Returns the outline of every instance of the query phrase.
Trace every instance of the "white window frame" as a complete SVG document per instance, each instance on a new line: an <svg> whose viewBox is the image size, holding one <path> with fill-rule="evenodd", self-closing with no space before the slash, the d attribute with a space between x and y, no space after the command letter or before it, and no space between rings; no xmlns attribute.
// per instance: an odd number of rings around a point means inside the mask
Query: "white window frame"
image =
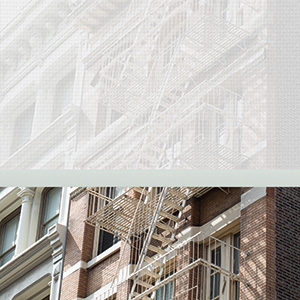
<svg viewBox="0 0 300 300"><path fill-rule="evenodd" d="M16 152L20 149L31 140L34 123L35 112L36 102L36 98L33 92L28 98L24 104L23 102L20 106L22 107L17 107L14 113L16 116L11 123L11 135L9 147L8 146L9 151L9 155L11 155ZM34 106L32 115L30 119L31 119L31 124L30 133L29 135L24 142L16 144L16 139L18 139L18 135L21 134L16 131L16 125L19 119L23 117L24 116L26 111L30 109L33 105Z"/></svg>
<svg viewBox="0 0 300 300"><path fill-rule="evenodd" d="M221 246L221 267L230 271L233 267L233 253L231 253L231 248L222 243L214 240L211 244L206 246L207 259L210 263L212 259L211 252ZM231 283L230 279L226 276L220 273L220 292L219 296L212 299L210 299L210 291L211 269L206 268L206 287L205 300L227 300L231 299L230 296L230 292L231 288L230 287ZM220 240L232 246L232 239L233 235L231 233Z"/></svg>
<svg viewBox="0 0 300 300"><path fill-rule="evenodd" d="M113 245L103 252L98 254L99 242L100 236L100 232L101 230L99 228L95 227L94 231L94 235L93 252L93 258L94 258L98 256L107 251L116 245L119 241L115 242ZM126 191L126 187L104 187L106 188L101 188L102 190L101 192L106 194L109 198L109 195L107 195L108 191L108 189L113 188L124 188L124 190L122 193L118 193L115 197L115 198L117 197ZM99 209L104 207L105 205L104 201L102 201L101 206Z"/></svg>
<svg viewBox="0 0 300 300"><path fill-rule="evenodd" d="M58 218L59 221L59 217L61 209L62 200L63 192L61 187L54 187L52 188L45 188L42 193L41 202L40 217L39 221L38 238L39 239L46 235L47 233L44 232L45 228L45 224L46 224L52 221L53 219ZM46 202L49 194L52 189L56 189L55 188L61 189L60 201L59 210L58 214L57 214L50 219L46 222L44 222L45 215L46 209Z"/></svg>
<svg viewBox="0 0 300 300"><path fill-rule="evenodd" d="M159 288L156 292L155 299L157 300L161 300L156 297L159 297L157 296L157 292L161 290L163 291L163 298L162 300L169 300L173 299L176 294L175 287L176 287L175 280L175 279L171 281ZM172 295L168 295L170 296L167 298L166 297L166 293L169 288L172 283ZM168 274L165 278L169 277L170 276L172 275L170 274Z"/></svg>
<svg viewBox="0 0 300 300"><path fill-rule="evenodd" d="M43 107L46 107L49 114L46 118L48 123L46 127L56 121L64 112L69 110L70 105L64 108L62 112L56 111L55 107L57 103L56 94L57 85L66 77L74 71L73 97L72 102L74 101L75 90L76 76L77 71L75 58L70 61L64 64L65 61L59 60L55 63L55 67L57 64L61 64L61 68L58 70L51 65L48 69L45 70L42 76L40 81L47 83L43 88L45 91L43 97L40 97L36 100L38 101L37 105L42 104L39 102L42 102Z"/></svg>
<svg viewBox="0 0 300 300"><path fill-rule="evenodd" d="M21 211L20 206L19 208L15 210L2 220L0 224L0 240L2 245L2 241L4 233L4 229L3 227L17 216L19 217L18 224L16 230L14 244L8 249L5 252L1 253L1 258L0 258L1 260L3 256L14 250L14 254L15 256L16 245L18 230L19 225L20 221L20 215ZM1 263L0 268L4 265L10 261L10 260L4 264L2 264Z"/></svg>

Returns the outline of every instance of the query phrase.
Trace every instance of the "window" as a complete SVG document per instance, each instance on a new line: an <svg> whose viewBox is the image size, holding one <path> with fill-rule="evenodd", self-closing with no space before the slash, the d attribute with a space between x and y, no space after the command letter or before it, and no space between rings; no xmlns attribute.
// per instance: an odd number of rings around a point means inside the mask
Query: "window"
<svg viewBox="0 0 300 300"><path fill-rule="evenodd" d="M70 73L57 83L55 91L55 106L54 110L56 113L56 117L62 114L64 109L73 102L73 93L74 83L75 73L74 71Z"/></svg>
<svg viewBox="0 0 300 300"><path fill-rule="evenodd" d="M162 193L163 189L163 187L156 187L156 194L158 194Z"/></svg>
<svg viewBox="0 0 300 300"><path fill-rule="evenodd" d="M12 143L11 150L12 153L19 149L21 147L27 142L30 140L31 136L32 128L32 124L35 106L35 104L33 104L20 114L16 119L14 124L13 135L13 139Z"/></svg>
<svg viewBox="0 0 300 300"><path fill-rule="evenodd" d="M112 199L115 199L116 198L125 192L125 187L108 187L106 190L106 196Z"/></svg>
<svg viewBox="0 0 300 300"><path fill-rule="evenodd" d="M219 299L220 293L220 274L218 270L216 269L211 269L210 274L210 299ZM220 246L211 251L211 263L221 267L221 246Z"/></svg>
<svg viewBox="0 0 300 300"><path fill-rule="evenodd" d="M43 195L42 204L42 208L41 227L41 231L40 236L47 234L49 228L53 225L58 222L60 205L61 197L61 193L62 189L60 188L52 188L50 189L46 189Z"/></svg>
<svg viewBox="0 0 300 300"><path fill-rule="evenodd" d="M155 300L172 300L175 294L175 280L171 281L161 287L156 291ZM175 266L173 265L169 265L168 270L164 269L164 272L165 276L163 276L162 280L166 279L167 278L173 274L173 271L170 270L171 267L174 271ZM155 285L155 282L153 282L153 285Z"/></svg>
<svg viewBox="0 0 300 300"><path fill-rule="evenodd" d="M156 300L169 300L173 299L174 295L174 281L171 281L157 290L156 295Z"/></svg>
<svg viewBox="0 0 300 300"><path fill-rule="evenodd" d="M0 257L0 266L2 266L12 259L15 253L16 241L18 227L20 214L20 211L18 210L5 219L1 225L1 236Z"/></svg>
<svg viewBox="0 0 300 300"><path fill-rule="evenodd" d="M109 124L111 124L118 120L121 116L122 117L123 114L118 111L117 111L113 109L111 109L110 113Z"/></svg>
<svg viewBox="0 0 300 300"><path fill-rule="evenodd" d="M177 159L178 161L178 156L181 154L182 148L183 133L182 129L181 129L168 135L167 143L166 148L166 158L172 166L174 160Z"/></svg>
<svg viewBox="0 0 300 300"><path fill-rule="evenodd" d="M239 274L240 270L240 254L238 250L236 249L234 249L233 260L233 271L235 274ZM235 281L234 284L234 298L235 300L239 300L240 299L239 294L240 296L240 283L239 281ZM234 247L240 249L240 233L236 233L234 236Z"/></svg>
<svg viewBox="0 0 300 300"><path fill-rule="evenodd" d="M110 233L104 230L100 230L99 232L99 236L97 254L98 255L102 253L120 241L120 238L116 235ZM114 199L118 197L125 192L125 187L110 187L106 188L106 196L112 199ZM107 203L106 201L105 206Z"/></svg>
<svg viewBox="0 0 300 300"><path fill-rule="evenodd" d="M238 249L240 249L240 234L239 232L235 234L229 234L225 236L221 239L224 243L216 240L207 246L208 261L214 265L230 271L236 274L239 274L240 266L240 253ZM239 300L240 284L238 281L231 280L230 278L220 273L217 267L212 266L212 268L207 270L206 297L205 299L214 300L229 300L227 299ZM233 248L236 247L237 249Z"/></svg>
<svg viewBox="0 0 300 300"><path fill-rule="evenodd" d="M99 235L98 251L97 252L98 255L102 253L111 247L119 241L120 239L119 237L103 230L100 230Z"/></svg>

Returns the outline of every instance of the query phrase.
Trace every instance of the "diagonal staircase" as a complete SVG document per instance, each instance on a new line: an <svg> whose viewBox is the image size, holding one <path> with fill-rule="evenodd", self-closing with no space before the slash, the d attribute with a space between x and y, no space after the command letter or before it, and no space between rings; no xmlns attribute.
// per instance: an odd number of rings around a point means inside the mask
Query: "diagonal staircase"
<svg viewBox="0 0 300 300"><path fill-rule="evenodd" d="M168 262L158 262L157 258L165 254L172 248L172 244L176 241L176 233L182 218L183 211L187 200L194 196L199 197L213 188L191 188L185 187L181 188L173 187L160 189L156 188L145 188L136 187L128 189L125 193L114 199L110 199L106 196L93 189L88 189L89 193L94 196L95 201L105 201L106 205L104 206L98 204L92 203L90 207L101 207L90 214L86 220L87 223L118 236L126 242L125 244L131 244L133 256L137 257L135 267L133 273L135 276L131 278L133 282L129 299L134 299L144 292L160 282L164 276L164 269ZM144 299L155 299L155 291ZM139 194L139 200L135 197ZM149 268L144 268L149 264Z"/></svg>

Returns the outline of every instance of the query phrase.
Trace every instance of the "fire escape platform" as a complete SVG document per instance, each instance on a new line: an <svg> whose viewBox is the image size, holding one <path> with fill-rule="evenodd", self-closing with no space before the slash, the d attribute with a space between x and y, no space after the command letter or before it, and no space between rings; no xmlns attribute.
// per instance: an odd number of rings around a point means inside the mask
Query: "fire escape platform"
<svg viewBox="0 0 300 300"><path fill-rule="evenodd" d="M92 207L101 207L94 212L84 221L87 223L116 235L125 240L129 232L133 236L138 236L144 233L149 228L156 207L158 203L160 194L156 195L149 202L146 197L147 192L145 188L131 188L115 199L112 199L92 189L88 189L89 193L94 196L96 203L91 204ZM170 232L175 230L163 221L167 218L178 223L179 218L170 212L177 210L182 210L183 208L180 204L184 199L188 199L192 197L200 197L213 188L208 187L198 188L189 188L183 187L185 188L169 188L169 191L165 197L163 207L158 218L158 222L157 226ZM132 197L134 191L139 191L141 200ZM140 225L131 227L133 222ZM107 203L104 205L99 205L98 202ZM135 217L133 221L133 216Z"/></svg>

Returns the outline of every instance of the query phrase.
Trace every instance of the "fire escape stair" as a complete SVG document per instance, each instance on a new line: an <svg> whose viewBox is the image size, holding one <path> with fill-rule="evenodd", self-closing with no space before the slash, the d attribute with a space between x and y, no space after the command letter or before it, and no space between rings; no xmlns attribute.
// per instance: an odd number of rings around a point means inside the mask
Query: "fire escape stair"
<svg viewBox="0 0 300 300"><path fill-rule="evenodd" d="M175 187L163 188L162 192L158 194L151 188L136 187L127 189L126 192L113 199L111 199L104 194L101 194L97 189L87 188L93 200L89 205L91 210L85 222L91 225L107 231L118 236L124 241L124 245L130 244L132 247L136 247L131 243L134 238L140 240L137 252L138 255L135 269L129 277L133 281L130 299L154 299L156 292L155 288L163 279L163 273L169 262L160 258L167 254L172 249L172 245L176 240L175 236L182 217L183 212L187 200L194 196L199 198L213 188L207 187ZM118 275L120 266L115 269ZM123 245L124 253L126 253L126 247ZM139 194L140 200L136 199ZM147 293L148 288L151 292Z"/></svg>
<svg viewBox="0 0 300 300"><path fill-rule="evenodd" d="M134 279L130 297L133 300L140 294L138 291L145 292L145 288L150 289L161 280L165 264L153 258L153 253L155 253L154 257L164 255L168 252L168 248L175 242L175 236L188 196L189 190L187 189L185 194L173 188L168 188L168 194L170 197L166 198L166 192L163 200L162 198L162 203L160 211L158 211L159 216L163 218L162 220L158 220L155 225L155 229L149 238L151 242L144 248L144 253L147 253L139 263L139 266L142 266L144 262L155 266L155 269L148 270L144 268ZM148 295L146 299L154 299L156 292L153 292L150 298ZM157 244L157 241L161 242L161 247L155 246L152 244ZM161 249L163 245L167 245L165 249ZM149 256L148 251L152 252L152 256ZM163 232L159 233L157 232L163 230ZM146 244L147 240L143 242Z"/></svg>

